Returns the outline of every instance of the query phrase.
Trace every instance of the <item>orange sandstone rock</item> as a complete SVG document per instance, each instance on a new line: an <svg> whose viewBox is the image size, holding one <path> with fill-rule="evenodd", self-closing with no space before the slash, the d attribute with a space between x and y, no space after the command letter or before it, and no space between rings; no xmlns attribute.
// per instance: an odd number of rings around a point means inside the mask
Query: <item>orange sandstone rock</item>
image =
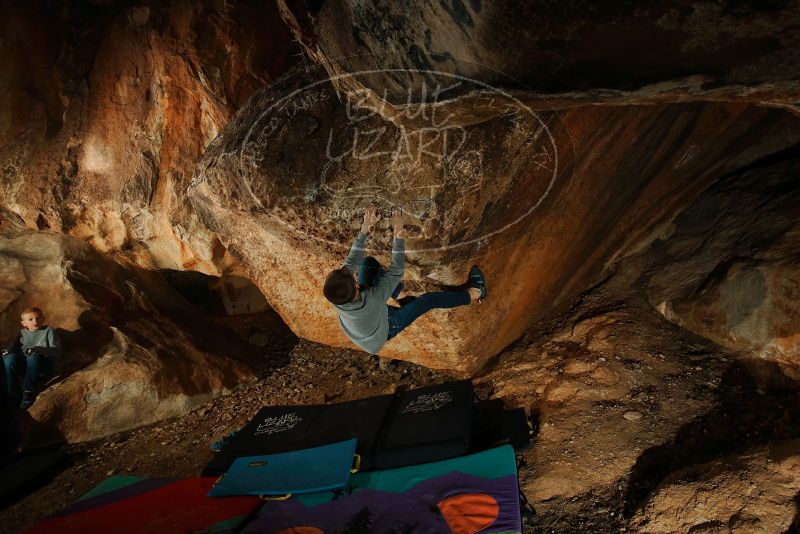
<svg viewBox="0 0 800 534"><path fill-rule="evenodd" d="M333 311L320 293L326 272L340 265L357 231L362 210L373 201L386 208L397 204L416 220L409 240L406 279L412 293L464 282L471 264L479 264L488 277L492 296L482 304L449 311L432 311L385 346L380 355L470 375L545 315L562 308L579 292L598 280L615 259L632 251L716 178L800 140L800 121L790 113L742 104L697 103L665 106L581 107L560 112L536 113L516 103L510 112L471 126L443 126L430 105L427 129L410 130L348 100L340 100L320 72L300 69L252 98L207 150L188 193L196 210L298 336L329 344L346 345ZM389 240L381 228L368 250L386 263ZM466 109L474 102L467 95L455 101Z"/></svg>

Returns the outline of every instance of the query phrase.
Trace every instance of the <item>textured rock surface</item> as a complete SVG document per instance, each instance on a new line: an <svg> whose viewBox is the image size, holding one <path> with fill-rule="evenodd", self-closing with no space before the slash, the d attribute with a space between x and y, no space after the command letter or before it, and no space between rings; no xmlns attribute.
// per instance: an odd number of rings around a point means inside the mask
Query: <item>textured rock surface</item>
<svg viewBox="0 0 800 534"><path fill-rule="evenodd" d="M43 308L49 324L59 329L65 352L59 367L60 381L42 393L29 412L39 428L29 440L50 439L55 433L72 442L92 439L166 418L178 416L252 378L248 346L216 328L177 295L158 274L130 265L126 268L106 258L79 239L50 232L33 232L4 220L0 228L0 262L4 264L0 306L0 338L7 340L18 332L18 317L22 309L35 305Z"/></svg>
<svg viewBox="0 0 800 534"><path fill-rule="evenodd" d="M800 188L797 177L800 170L800 151L793 149L777 155L756 167L730 177L716 184L665 228L665 238L658 241L645 256L650 268L659 271L648 280L649 301L669 319L720 344L779 364L786 375L795 380L800 380L800 224Z"/></svg>
<svg viewBox="0 0 800 534"><path fill-rule="evenodd" d="M325 3L279 0L283 15L311 57L323 64L333 77L346 75L335 82L346 91L368 92L371 103L397 105L425 100L423 86L449 79L440 73L455 74L509 89L525 87L554 107L594 102L621 103L650 103L686 100L741 100L795 109L800 91L798 5L795 1L767 3L745 2L688 1L635 3L529 2L523 0L492 2L458 0L436 3L417 0L400 4L374 4L345 0L332 0ZM364 79L352 79L345 74L370 70ZM452 91L458 95L468 89L463 86Z"/></svg>
<svg viewBox="0 0 800 534"><path fill-rule="evenodd" d="M476 381L490 394L529 409L540 424L534 447L524 454L520 477L524 492L537 512L536 525L559 532L587 531L612 532L624 527L636 532L740 532L784 532L797 522L797 477L787 474L796 467L796 453L764 454L771 444L800 437L800 400L796 378L796 346L785 341L792 338L791 291L749 307L699 303L726 277L724 267L737 262L766 272L786 286L797 262L795 236L797 232L797 154L795 148L765 159L712 185L675 219L653 233L652 241L615 263L608 278L576 299L570 311L556 320L543 323L498 357ZM784 352L763 350L778 343L746 331L726 338L714 332L727 332L725 318L735 311L747 321L753 316L769 319L766 338L782 332ZM737 289L741 299L748 298L746 287ZM714 321L701 315L717 309ZM693 506L698 500L707 505L704 510ZM763 452L745 453L758 446Z"/></svg>
<svg viewBox="0 0 800 534"><path fill-rule="evenodd" d="M645 507L632 521L636 532L657 534L722 533L789 533L796 513L796 501L800 491L800 440L791 440L774 444L685 469L671 475L654 493Z"/></svg>
<svg viewBox="0 0 800 534"><path fill-rule="evenodd" d="M614 532L646 526L652 506L661 525L669 525L671 510L691 518L703 518L703 511L668 500L659 501L657 487L680 479L687 468L759 445L800 437L800 397L797 390L764 385L762 378L769 373L778 382L781 372L737 355L667 322L653 310L646 311L616 298L613 283L587 295L575 311L544 330L534 330L499 357L492 367L476 379L480 393L503 399L509 405L528 408L539 430L531 448L521 452L520 484L536 515L533 524L548 532ZM778 525L770 492L781 498L777 507L787 514L785 524L792 524L796 480L785 486L757 470L730 474L730 481L756 490L736 501L734 487L718 496L721 510L708 510L709 521L720 517L737 501L748 505L749 522ZM642 532L685 532L659 528ZM780 533L785 530L765 528L764 532ZM793 462L777 470L785 473ZM691 472L703 473L703 465Z"/></svg>
<svg viewBox="0 0 800 534"><path fill-rule="evenodd" d="M411 291L461 282L471 262L481 262L496 287L515 298L490 300L481 308L491 340L473 327L475 311L436 312L386 348L385 354L463 373L473 372L540 318L563 307L576 293L600 279L606 265L671 216L716 177L797 141L790 104L797 101L795 3L765 7L713 3L604 7L463 3L422 4L402 9L336 1L319 4L279 2L280 13L310 56L327 69L280 82L251 102L202 163L193 195L202 223L184 195L196 159L233 113L259 85L277 78L293 60L290 34L273 5L221 4L70 5L48 13L29 6L6 6L2 45L4 112L0 125L1 203L33 226L80 236L100 250L121 253L146 268L190 269L215 274L238 271L226 246L237 247L235 258L298 334L327 343L345 343L317 289L325 272L339 261L355 229L354 215L373 197L384 206L399 204L421 219L409 272ZM708 103L625 106L692 100L735 100L788 108L784 113L742 104ZM376 68L440 71L433 77L398 72L340 76ZM303 88L331 74L344 93L336 95L329 83ZM789 273L766 281L780 293ZM35 47L21 46L28 35L40 36ZM276 102L284 114L265 111ZM503 73L511 71L520 83L510 81Z"/></svg>
<svg viewBox="0 0 800 534"><path fill-rule="evenodd" d="M521 487L537 514L525 518L534 532L790 532L798 528L797 440L800 436L798 180L798 3L686 2L593 5L570 2L372 2L281 0L274 4L72 2L46 14L34 7L4 5L0 89L10 105L0 108L0 211L42 231L7 230L0 245L0 335L10 335L22 306L43 303L52 322L66 330L65 379L37 400L32 421L79 441L183 413L207 399L212 405L175 422L121 436L96 449L87 478L78 466L45 493L64 505L67 489L84 490L115 468L157 476L194 474L208 457L207 442L237 427L265 403L342 401L443 378L429 369L388 363L342 348L281 340L243 325L241 334L273 358L261 379L222 399L209 399L253 377L243 361L253 348L225 338L181 302L153 269L194 270L216 275L227 311L260 309L264 301L236 275L251 279L298 335L333 345L346 345L320 287L327 270L340 265L367 203L403 207L413 218L406 287L413 293L462 282L470 264L479 263L488 275L492 297L480 306L429 314L389 344L383 354L455 373L477 374L478 393L529 410L539 429L533 446L519 453ZM296 52L277 10L316 65L280 78ZM381 225L370 251L387 260L388 229ZM34 496L22 506L42 511Z"/></svg>
<svg viewBox="0 0 800 534"><path fill-rule="evenodd" d="M745 122L763 120L742 109L708 101L739 101L782 108L797 115L798 73L797 3L656 2L645 5L523 2L412 2L401 7L334 0L322 4L279 0L281 13L309 55L326 69L332 84L348 100L347 117L358 132L348 159L336 159L347 174L336 193L379 183L387 190L408 183L403 158L411 153L412 169L425 185L445 183L431 210L413 209L415 201L394 190L377 196L417 213L435 213L442 224L423 224L422 236L436 235L444 244L480 235L477 248L448 251L448 255L421 253L416 264L418 278L453 284L458 268L474 261L485 263L496 286L510 290L523 304L502 302L503 310L481 308L496 339L507 342L522 333L510 325L529 325L596 281L610 261L637 249L634 243L654 231L643 243L676 228L658 225L673 217L694 194L727 171L708 166L725 161L731 171L757 152L763 155L797 142L797 131L774 133L780 141L767 148L761 135L724 139ZM670 244L650 257L671 266L652 278L651 301L670 319L727 347L750 351L765 359L782 362L784 374L798 378L798 265L796 211L785 208L798 200L761 181L736 194L724 193L693 208ZM436 364L425 353L413 357L427 365L473 370L485 359L484 340L458 327L461 317L446 317L464 340L444 349L460 356ZM402 133L388 172L373 166L382 140L364 149L369 128L392 132L393 126ZM761 209L758 215L728 224L741 205L762 202L780 203L778 216ZM424 163L433 130L444 139L440 167ZM301 113L296 128L305 141L330 126L324 120L312 125ZM535 212L506 236L491 233L533 204ZM460 131L478 144L447 152L447 135ZM402 336L386 353L403 358L420 347L402 346ZM314 328L309 337L329 342L331 335ZM525 270L526 276L514 276L502 267L509 264ZM331 140L353 138L338 125ZM331 170L325 165L321 181L327 193ZM311 331L305 307L301 332ZM477 182L481 195L462 194ZM555 180L540 171L553 163ZM274 137L285 136L290 121L279 121L283 129ZM292 229L303 229L303 223L289 216ZM367 109L384 120L367 122ZM257 206L277 212L261 197ZM581 108L586 103L621 107ZM527 160L528 166L508 163L518 158ZM494 157L506 163L493 169ZM497 353L503 343L486 347ZM524 179L508 180L515 171ZM300 175L293 183L310 183ZM499 156L488 149L500 145ZM553 135L549 144L542 131Z"/></svg>
<svg viewBox="0 0 800 534"><path fill-rule="evenodd" d="M523 490L537 511L547 509L553 501L559 502L591 492L611 493L617 484L627 480L645 449L668 442L689 421L706 414L717 402L722 375L729 365L725 356L711 353L711 346L671 325L656 315L624 308L585 319L577 318L577 322L541 343L520 342L511 350L503 353L495 369L479 378L478 383L486 385L495 396L505 399L511 404L530 408L540 423L534 447L526 455Z"/></svg>
<svg viewBox="0 0 800 534"><path fill-rule="evenodd" d="M248 278L237 275L231 275L219 279L218 284L214 288L221 297L222 302L228 315L234 315L260 313L271 308L263 295L259 290Z"/></svg>
<svg viewBox="0 0 800 534"><path fill-rule="evenodd" d="M11 2L3 4L0 50L0 206L21 216L30 228L48 228L80 237L101 251L121 251L144 267L191 269L217 274L229 268L228 258L216 239L197 219L184 195L198 157L233 113L259 87L281 73L293 59L289 33L272 3L220 2L139 3L135 6L111 2L66 2L53 9L42 4Z"/></svg>
<svg viewBox="0 0 800 534"><path fill-rule="evenodd" d="M254 376L248 367L235 360L199 351L180 329L163 329L145 341L126 335L112 326L112 339L101 347L99 360L75 372L43 392L29 411L30 416L41 426L42 439L56 431L70 442L87 441L154 422L180 416L207 402L215 396L226 394ZM156 336L176 335L162 346ZM37 440L41 437L35 434L28 439Z"/></svg>
<svg viewBox="0 0 800 534"><path fill-rule="evenodd" d="M739 104L700 103L668 106L581 107L562 112L532 113L519 106L509 114L467 127L441 128L432 115L429 131L398 128L377 114L340 101L326 82L316 83L319 72L299 70L255 96L224 129L205 154L189 192L194 208L299 336L338 346L347 342L320 290L326 272L340 264L357 230L359 213L372 200L384 207L398 205L420 220L408 244L407 279L412 290L433 289L435 284L462 284L470 264L479 263L493 286L493 296L478 308L431 313L387 345L381 354L458 372L472 373L545 315L564 306L575 294L598 280L608 262L631 249L715 179L800 140L800 120L786 112ZM389 240L383 232L370 249L385 258ZM443 129L464 140L449 149ZM458 102L467 110L474 102L466 96ZM479 315L482 328L474 328Z"/></svg>

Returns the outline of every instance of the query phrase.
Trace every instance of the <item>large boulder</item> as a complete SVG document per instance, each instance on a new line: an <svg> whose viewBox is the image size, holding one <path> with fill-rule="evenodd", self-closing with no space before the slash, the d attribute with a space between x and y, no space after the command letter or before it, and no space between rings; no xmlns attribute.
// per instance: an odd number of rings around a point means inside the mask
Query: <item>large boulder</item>
<svg viewBox="0 0 800 534"><path fill-rule="evenodd" d="M471 264L479 264L487 275L492 296L478 307L430 313L387 345L381 354L459 373L472 373L545 315L564 307L574 295L599 279L608 263L629 251L718 177L799 141L800 121L790 113L742 104L697 103L655 106L580 107L560 112L536 112L501 92L495 99L505 99L506 113L468 126L448 123L434 105L421 106L427 127L398 125L353 100L341 100L320 68L298 69L253 97L207 149L188 194L198 214L245 270L286 322L299 336L336 346L347 343L320 289L327 271L340 265L357 231L361 212L371 201L383 207L400 206L416 221L408 243L407 286L416 292L462 283ZM389 239L383 228L373 240L371 251L386 261ZM485 97L463 96L449 103L467 113Z"/></svg>
<svg viewBox="0 0 800 534"><path fill-rule="evenodd" d="M787 440L760 447L675 472L658 487L645 506L632 520L633 531L645 534L690 534L723 532L734 534L771 534L795 531L790 528L797 525L797 497L800 493L800 440Z"/></svg>
<svg viewBox="0 0 800 534"><path fill-rule="evenodd" d="M518 451L521 489L535 513L529 525L553 532L616 532L627 528L634 532L700 532L704 518L711 521L708 532L727 532L726 526L736 526L747 533L746 525L754 525L766 532L785 532L776 526L792 524L794 500L798 494L797 479L790 474L797 463L797 444L787 447L780 443L797 438L800 427L800 389L783 380L779 365L722 347L666 320L658 311L646 304L642 287L628 276L636 276L639 258L627 258L612 278L587 292L570 311L535 328L501 354L474 381L479 396L503 399L507 406L526 408L536 431L531 447ZM737 524L735 509L747 510ZM756 448L756 453L741 455L744 450ZM695 498L707 507L694 508Z"/></svg>
<svg viewBox="0 0 800 534"><path fill-rule="evenodd" d="M454 74L462 81L473 80L510 90L526 89L521 98L559 108L589 103L666 103L689 100L738 100L795 109L800 93L798 2L718 2L713 0L634 3L588 3L575 0L552 2L459 0L435 2L416 0L400 3L368 3L351 0L306 1L277 0L283 16L311 58L324 66L339 89L355 94L388 117L409 103L427 101L438 82L443 87L451 87ZM448 92L457 97L476 87L462 82Z"/></svg>
<svg viewBox="0 0 800 534"><path fill-rule="evenodd" d="M539 325L497 358L476 382L490 394L530 410L540 428L532 448L522 454L521 486L537 513L537 525L558 531L629 528L636 532L783 532L799 520L796 511L797 481L790 474L796 467L796 440L800 432L800 397L794 306L791 289L797 261L798 152L793 147L726 176L705 190L682 213L658 227L636 250L614 262L610 276L574 300L569 311ZM739 280L747 270L765 275L763 284Z"/></svg>
<svg viewBox="0 0 800 534"><path fill-rule="evenodd" d="M56 7L38 3L4 3L0 35L0 207L20 215L30 228L49 229L80 237L99 250L123 253L137 264L151 268L191 269L217 275L230 268L229 258L213 234L200 223L184 195L198 157L239 106L257 89L284 71L295 59L290 35L274 4L237 2L169 3L65 2Z"/></svg>
<svg viewBox="0 0 800 534"><path fill-rule="evenodd" d="M784 109L796 115L800 84L797 3L707 2L589 5L579 2L413 2L395 6L333 0L322 3L279 0L280 12L310 57L322 66L346 107L355 135L336 126L326 153L346 168L343 187L331 188L340 196L366 192L420 214L435 214L421 233L448 243L489 236L477 243L502 252L489 259L474 250L449 250L446 256L419 254L420 276L454 283L453 265L464 266L479 260L487 265L497 288L526 304L526 310L504 298L499 318L491 308L486 331L505 344L522 331L513 329L559 309L574 294L602 279L614 260L642 248L670 226L664 226L704 187L731 170L753 156L796 144L796 131L775 134L783 139L767 149L756 123L781 128L763 112L708 102L741 102ZM784 373L797 379L798 283L796 230L765 249L758 240L770 226L786 227L787 209L777 217L767 211L727 224L742 202L758 202L758 190L779 199L784 190L754 183L750 195L728 195L727 204L707 198L684 223L662 261L671 266L652 278L651 297L665 316L728 347L750 351L766 359L783 362ZM465 340L440 349L459 354L448 363L416 353L412 358L428 365L472 370L482 362L484 340L457 327L448 331ZM389 190L408 183L409 166L414 174L431 176L420 185L444 183L432 209L414 209L420 198L397 200L403 195L375 190L373 181ZM401 131L391 162L381 166L374 161L384 145L373 132L390 132ZM423 340L406 349L399 338L385 354L402 357L431 345ZM728 144L732 121L755 121L749 133ZM309 106L309 90L285 93L294 103L290 115ZM505 276L491 262L523 266L525 275ZM287 122L271 122L267 128L254 124L256 140L267 139L263 132L281 123L284 136ZM329 192L331 166L324 162L321 184ZM354 142L343 160L336 141ZM511 221L515 223L505 237L493 231ZM439 167L422 161L437 150ZM313 339L331 339L314 328ZM453 138L468 140L453 151ZM289 224L302 229L304 225L287 216ZM384 121L365 122L370 113ZM461 194L475 187L481 195ZM428 327L435 337L444 330ZM783 204L797 203L789 194ZM502 123L513 116L513 128ZM515 135L529 141L514 144ZM329 212L317 220L330 221Z"/></svg>
<svg viewBox="0 0 800 534"><path fill-rule="evenodd" d="M0 80L5 105L0 118L1 207L20 215L29 227L68 233L147 268L190 269L212 274L241 274L237 261L299 335L327 343L346 344L318 290L325 272L339 263L356 228L358 213L372 199L383 206L400 205L419 221L410 243L409 290L420 291L462 282L471 263L480 263L491 278L493 297L482 306L480 328L472 311L435 312L390 344L383 354L461 373L472 373L538 319L565 306L574 295L603 277L607 263L625 253L717 177L797 141L797 128L791 119L798 98L794 3L770 6L701 4L595 7L451 2L380 7L339 0L315 4L290 0L256 6L240 2L192 4L70 4L52 12L35 5L5 5ZM282 80L244 104L257 87L275 80L296 60L292 35L321 67ZM185 193L197 158L240 106L246 107L213 145L197 171L190 204ZM385 234L373 244L386 248Z"/></svg>
<svg viewBox="0 0 800 534"><path fill-rule="evenodd" d="M173 291L158 273L112 261L78 238L45 231L34 231L0 218L0 263L3 267L0 282L0 338L7 341L18 332L20 311L27 307L38 306L44 310L48 323L59 331L65 352L58 366L59 380L42 392L28 413L36 423L37 433L27 439L50 439L54 434L73 442L89 440L166 418L182 415L254 377L250 347L212 324Z"/></svg>
<svg viewBox="0 0 800 534"><path fill-rule="evenodd" d="M722 345L779 365L788 379L800 380L800 229L797 208L800 204L800 184L796 178L800 167L800 151L793 149L779 154L755 166L721 180L663 229L662 235L640 258L646 262L648 299L666 318Z"/></svg>
<svg viewBox="0 0 800 534"><path fill-rule="evenodd" d="M715 353L712 345L686 333L652 312L625 308L585 318L574 316L567 327L545 336L533 332L502 354L494 367L475 382L511 406L528 408L539 429L533 446L524 453L524 466L520 472L521 488L538 513L590 494L608 495L627 485L645 451L671 442L689 422L704 417L718 405L723 375L731 364L725 354ZM592 310L592 305L581 305L580 313Z"/></svg>

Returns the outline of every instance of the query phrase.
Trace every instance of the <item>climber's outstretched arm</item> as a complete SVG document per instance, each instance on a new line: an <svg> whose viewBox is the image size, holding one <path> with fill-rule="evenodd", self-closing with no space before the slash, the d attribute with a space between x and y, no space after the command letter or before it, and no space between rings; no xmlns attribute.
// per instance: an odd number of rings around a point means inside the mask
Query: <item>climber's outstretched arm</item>
<svg viewBox="0 0 800 534"><path fill-rule="evenodd" d="M391 222L394 230L394 234L391 265L381 278L377 285L377 290L382 296L384 301L390 297L397 286L402 280L404 272L405 258L405 253L404 240L406 233L404 228L405 222L404 216L400 207L393 210Z"/></svg>
<svg viewBox="0 0 800 534"><path fill-rule="evenodd" d="M381 216L377 207L371 206L365 210L364 219L358 235L355 239L343 266L353 273L356 273L363 260L364 252L369 236L374 229L375 224L380 220Z"/></svg>

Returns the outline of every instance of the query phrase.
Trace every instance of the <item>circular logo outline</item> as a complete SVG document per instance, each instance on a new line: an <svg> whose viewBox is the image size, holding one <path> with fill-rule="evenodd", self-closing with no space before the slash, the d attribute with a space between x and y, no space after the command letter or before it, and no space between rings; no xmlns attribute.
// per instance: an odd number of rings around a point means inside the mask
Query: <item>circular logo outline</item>
<svg viewBox="0 0 800 534"><path fill-rule="evenodd" d="M486 241L491 237L505 232L531 215L544 201L549 195L558 177L558 148L554 138L547 125L537 114L517 98L504 90L493 87L487 83L460 75L442 71L423 69L372 69L339 74L322 79L297 89L275 101L254 120L242 142L238 151L240 171L245 172L244 152L257 126L265 117L297 95L323 84L346 78L355 78L359 76L386 73L414 73L448 77L459 80L472 83L487 90L495 92L511 100L534 117L545 133L552 149L553 157L553 170L552 175L544 192L528 210L510 222L482 236L441 246L422 248L407 248L406 252L413 253L446 251ZM267 208L255 194L249 184L245 180L245 185L256 204L280 224L294 232L316 241L339 247L349 248L349 244L331 240L302 231Z"/></svg>

